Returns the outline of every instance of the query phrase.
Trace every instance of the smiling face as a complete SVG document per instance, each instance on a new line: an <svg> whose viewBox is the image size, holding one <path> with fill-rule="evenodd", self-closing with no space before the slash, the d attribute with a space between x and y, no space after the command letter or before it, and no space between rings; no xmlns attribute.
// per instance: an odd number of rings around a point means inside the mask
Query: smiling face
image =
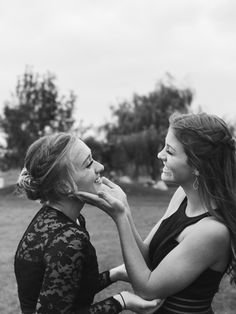
<svg viewBox="0 0 236 314"><path fill-rule="evenodd" d="M162 160L164 166L162 171L161 178L164 182L175 183L179 185L184 186L191 184L191 186L194 180L193 168L188 165L186 152L185 154L184 150L183 145L178 141L174 134L173 129L169 128L165 141L165 145L163 149L158 154L158 158Z"/></svg>
<svg viewBox="0 0 236 314"><path fill-rule="evenodd" d="M100 174L104 169L103 165L96 161L92 157L91 151L85 143L78 139L74 144L70 152L70 158L72 163L73 175L74 180L77 186L79 191L83 191L92 193L97 194L97 192L101 187L102 182L101 181Z"/></svg>

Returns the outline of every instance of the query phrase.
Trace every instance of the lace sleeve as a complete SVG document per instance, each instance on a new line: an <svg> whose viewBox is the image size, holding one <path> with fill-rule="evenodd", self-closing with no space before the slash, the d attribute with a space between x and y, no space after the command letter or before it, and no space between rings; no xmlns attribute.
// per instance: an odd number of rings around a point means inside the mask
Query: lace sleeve
<svg viewBox="0 0 236 314"><path fill-rule="evenodd" d="M121 312L122 311L122 307L119 302L112 297L109 298L96 303L95 303L88 308L79 309L76 313L77 314L116 314Z"/></svg>
<svg viewBox="0 0 236 314"><path fill-rule="evenodd" d="M110 277L110 275L109 271L105 271L99 274L99 282L96 293L97 293L104 289L110 285L112 284Z"/></svg>
<svg viewBox="0 0 236 314"><path fill-rule="evenodd" d="M53 244L45 255L46 265L43 282L38 300L36 309L37 309L36 313L44 314L45 313L49 314L56 313L73 313L73 308L76 296L81 280L85 257L85 252L83 243L83 239L77 239L72 235L69 236L64 234L56 238Z"/></svg>

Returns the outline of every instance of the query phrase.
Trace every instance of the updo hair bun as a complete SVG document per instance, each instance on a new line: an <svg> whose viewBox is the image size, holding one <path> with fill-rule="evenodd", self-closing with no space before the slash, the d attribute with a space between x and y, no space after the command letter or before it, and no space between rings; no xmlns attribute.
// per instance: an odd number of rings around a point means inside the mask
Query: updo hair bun
<svg viewBox="0 0 236 314"><path fill-rule="evenodd" d="M28 199L34 200L38 200L42 203L52 200L56 200L67 195L69 190L73 190L75 185L73 176L70 175L71 167L70 152L73 147L74 143L78 140L77 137L69 133L62 132L44 136L38 139L30 145L25 155L24 166L19 177L18 184L18 191L26 195Z"/></svg>
<svg viewBox="0 0 236 314"><path fill-rule="evenodd" d="M37 200L41 198L40 196L40 192L38 188L38 184L36 181L25 167L24 167L21 172L18 179L17 184L17 191L21 194L26 194L27 198L31 200Z"/></svg>

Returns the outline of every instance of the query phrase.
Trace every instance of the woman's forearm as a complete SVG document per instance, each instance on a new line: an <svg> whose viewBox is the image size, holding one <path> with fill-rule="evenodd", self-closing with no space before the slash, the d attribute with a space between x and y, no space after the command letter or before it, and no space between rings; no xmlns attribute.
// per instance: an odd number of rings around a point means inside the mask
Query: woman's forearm
<svg viewBox="0 0 236 314"><path fill-rule="evenodd" d="M151 272L148 267L144 257L143 258L143 253L139 248L128 217L124 212L116 218L116 223L118 230L121 244L122 252L128 275L133 288L135 292L141 296L147 297L146 291L148 288L148 280L150 276ZM151 295L150 299L154 298Z"/></svg>
<svg viewBox="0 0 236 314"><path fill-rule="evenodd" d="M137 245L144 259L148 266L149 263L148 252L149 249L147 244L145 244L136 228L135 224L134 223L133 218L131 214L132 213L127 214L127 215L131 230L135 239Z"/></svg>

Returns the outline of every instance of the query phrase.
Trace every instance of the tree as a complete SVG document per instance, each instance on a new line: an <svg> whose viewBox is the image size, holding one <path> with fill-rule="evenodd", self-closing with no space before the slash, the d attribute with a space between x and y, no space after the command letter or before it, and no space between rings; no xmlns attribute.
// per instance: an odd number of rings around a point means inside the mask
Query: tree
<svg viewBox="0 0 236 314"><path fill-rule="evenodd" d="M70 92L69 97L59 96L58 88L55 83L55 75L48 73L44 75L40 75L37 73L33 73L32 69L27 68L23 76L18 78L15 92L12 96L11 101L6 102L4 108L4 116L1 120L1 124L2 128L7 135L7 152L6 161L10 167L14 166L15 167L22 165L25 152L29 145L40 136L57 131L66 131L70 130L74 123L73 114L76 98L73 92Z"/></svg>
<svg viewBox="0 0 236 314"><path fill-rule="evenodd" d="M116 120L116 124L108 124L104 127L106 128L108 141L113 144L114 149L113 160L114 167L121 165L117 160L117 151L122 151L124 169L127 174L127 166L135 168L133 172L134 177L138 176L141 168L145 167L147 173L155 180L159 174L159 167L156 155L162 144L168 127L168 119L171 113L175 111L183 112L188 112L193 98L193 92L189 89L178 89L170 80L168 85L161 82L156 86L155 90L146 95L142 95L134 94L133 98L131 102L125 101L119 104L118 107L111 107L112 113ZM124 159L124 150L126 156Z"/></svg>

